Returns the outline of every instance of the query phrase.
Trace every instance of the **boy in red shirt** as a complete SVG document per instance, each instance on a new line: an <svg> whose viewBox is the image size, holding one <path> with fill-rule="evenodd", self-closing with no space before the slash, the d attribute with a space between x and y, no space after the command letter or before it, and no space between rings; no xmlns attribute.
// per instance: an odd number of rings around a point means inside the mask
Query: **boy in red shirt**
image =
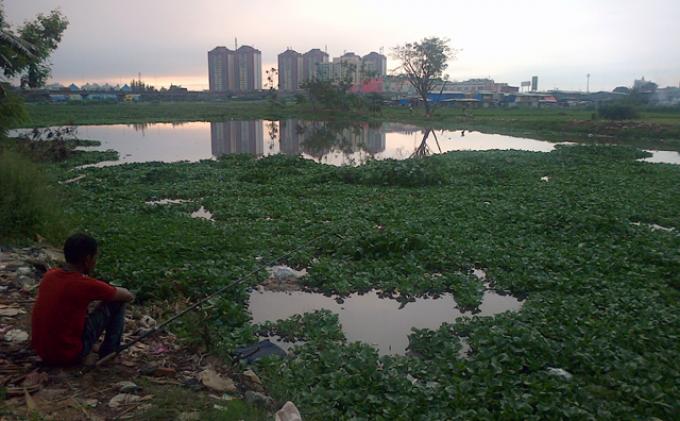
<svg viewBox="0 0 680 421"><path fill-rule="evenodd" d="M124 323L125 303L133 301L135 296L124 288L115 287L88 276L96 266L97 250L97 243L95 239L85 234L75 234L68 238L64 245L64 253L66 264L63 269L52 269L45 274L40 284L37 298L32 311L32 345L37 354L48 364L66 365L79 363L88 355L102 333L107 331L99 351L100 358L119 349ZM102 301L91 314L87 314L89 304L96 300Z"/></svg>

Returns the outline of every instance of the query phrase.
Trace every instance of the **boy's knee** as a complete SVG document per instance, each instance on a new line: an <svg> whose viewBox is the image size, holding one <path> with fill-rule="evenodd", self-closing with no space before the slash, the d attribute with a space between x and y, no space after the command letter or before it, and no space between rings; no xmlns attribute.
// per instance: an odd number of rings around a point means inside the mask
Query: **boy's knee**
<svg viewBox="0 0 680 421"><path fill-rule="evenodd" d="M114 302L109 302L106 304L108 308L110 315L112 316L122 312L123 313L125 312L126 304L127 303L122 302L118 302L112 301Z"/></svg>

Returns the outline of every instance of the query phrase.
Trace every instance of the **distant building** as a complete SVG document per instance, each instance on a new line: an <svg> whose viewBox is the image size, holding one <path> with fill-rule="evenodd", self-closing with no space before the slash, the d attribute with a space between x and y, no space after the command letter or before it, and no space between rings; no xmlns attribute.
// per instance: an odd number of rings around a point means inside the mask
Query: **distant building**
<svg viewBox="0 0 680 421"><path fill-rule="evenodd" d="M329 57L327 53L317 48L318 49L312 49L302 55L303 59L303 81L308 81L317 78L328 80L328 75L321 75L320 73L322 65L329 63Z"/></svg>
<svg viewBox="0 0 680 421"><path fill-rule="evenodd" d="M647 80L643 77L639 80L634 80L633 90L638 93L647 94L653 94L656 90L658 86L656 83Z"/></svg>
<svg viewBox="0 0 680 421"><path fill-rule="evenodd" d="M667 87L665 88L657 89L651 99L651 102L658 105L671 106L680 104L680 88L676 87Z"/></svg>
<svg viewBox="0 0 680 421"><path fill-rule="evenodd" d="M356 84L360 82L361 78L360 75L362 63L361 57L352 52L347 52L341 56L333 59L333 78L337 80L350 80L352 84Z"/></svg>
<svg viewBox="0 0 680 421"><path fill-rule="evenodd" d="M303 55L291 49L289 49L278 55L278 78L279 90L282 92L293 92L298 90L303 81Z"/></svg>
<svg viewBox="0 0 680 421"><path fill-rule="evenodd" d="M531 81L531 91L533 92L537 92L538 90L538 76L532 76Z"/></svg>
<svg viewBox="0 0 680 421"><path fill-rule="evenodd" d="M362 57L362 68L361 66L362 77L369 78L381 78L387 75L387 71L386 60L387 60L385 56L376 52L372 52Z"/></svg>
<svg viewBox="0 0 680 421"><path fill-rule="evenodd" d="M236 75L237 75L235 66L236 56L234 51L222 46L219 46L208 52L209 82L209 90L212 92L235 92L237 89Z"/></svg>
<svg viewBox="0 0 680 421"><path fill-rule="evenodd" d="M473 96L478 94L481 92L497 94L508 93L515 93L519 91L518 87L509 86L507 83L496 83L493 79L483 78L478 79L472 79L460 82L450 81L443 81L435 82L432 92L439 93L443 89L444 92L459 92L469 96Z"/></svg>
<svg viewBox="0 0 680 421"><path fill-rule="evenodd" d="M73 84L69 85L68 90L72 92L76 92L80 91L80 88L76 85L72 83Z"/></svg>
<svg viewBox="0 0 680 421"><path fill-rule="evenodd" d="M242 46L235 50L231 50L225 47L219 46L208 52L209 88L210 92L230 92L234 93L243 92L250 92L262 89L262 79L261 52L253 47L247 46Z"/></svg>

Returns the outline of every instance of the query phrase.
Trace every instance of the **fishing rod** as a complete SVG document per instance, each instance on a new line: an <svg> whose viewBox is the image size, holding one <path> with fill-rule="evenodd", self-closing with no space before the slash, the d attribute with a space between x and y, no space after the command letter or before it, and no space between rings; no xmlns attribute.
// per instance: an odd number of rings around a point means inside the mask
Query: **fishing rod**
<svg viewBox="0 0 680 421"><path fill-rule="evenodd" d="M254 270L244 275L219 289L171 317L150 330L145 332L138 337L127 343L119 347L117 351L111 353L96 362L95 369L118 355L135 344L148 337L153 335L161 330L166 326L176 320L210 300L221 294L225 291L243 282L251 276L289 256L301 250L326 235L325 233L317 236L304 243L295 249L291 250L271 261L269 263L261 264ZM338 234L334 234L340 238L345 238Z"/></svg>

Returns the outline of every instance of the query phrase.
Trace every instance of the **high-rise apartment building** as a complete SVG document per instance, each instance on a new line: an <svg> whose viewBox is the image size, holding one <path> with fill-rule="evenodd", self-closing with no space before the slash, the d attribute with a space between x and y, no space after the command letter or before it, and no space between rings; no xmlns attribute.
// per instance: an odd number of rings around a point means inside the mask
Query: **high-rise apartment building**
<svg viewBox="0 0 680 421"><path fill-rule="evenodd" d="M282 92L293 92L298 90L303 81L303 55L291 49L289 49L278 55L278 78L279 90Z"/></svg>
<svg viewBox="0 0 680 421"><path fill-rule="evenodd" d="M234 51L222 46L213 49L208 52L209 78L209 88L211 92L249 92L262 89L262 79L261 52L253 47L247 46L242 46Z"/></svg>
<svg viewBox="0 0 680 421"><path fill-rule="evenodd" d="M347 52L341 56L333 59L332 74L333 79L338 80L350 80L352 84L358 84L361 80L361 74L362 60L360 56L352 52Z"/></svg>
<svg viewBox="0 0 680 421"><path fill-rule="evenodd" d="M372 52L362 57L362 66L361 70L363 78L381 78L387 75L387 71L386 60L386 56L383 55L376 52Z"/></svg>
<svg viewBox="0 0 680 421"><path fill-rule="evenodd" d="M328 79L328 77L321 73L324 71L322 69L323 65L329 62L329 57L327 53L317 48L314 48L303 54L303 80L306 81L317 78L322 79Z"/></svg>
<svg viewBox="0 0 680 421"><path fill-rule="evenodd" d="M219 46L208 52L209 80L209 88L211 92L233 92L237 90L235 65L236 61L236 56L234 51L222 46Z"/></svg>

